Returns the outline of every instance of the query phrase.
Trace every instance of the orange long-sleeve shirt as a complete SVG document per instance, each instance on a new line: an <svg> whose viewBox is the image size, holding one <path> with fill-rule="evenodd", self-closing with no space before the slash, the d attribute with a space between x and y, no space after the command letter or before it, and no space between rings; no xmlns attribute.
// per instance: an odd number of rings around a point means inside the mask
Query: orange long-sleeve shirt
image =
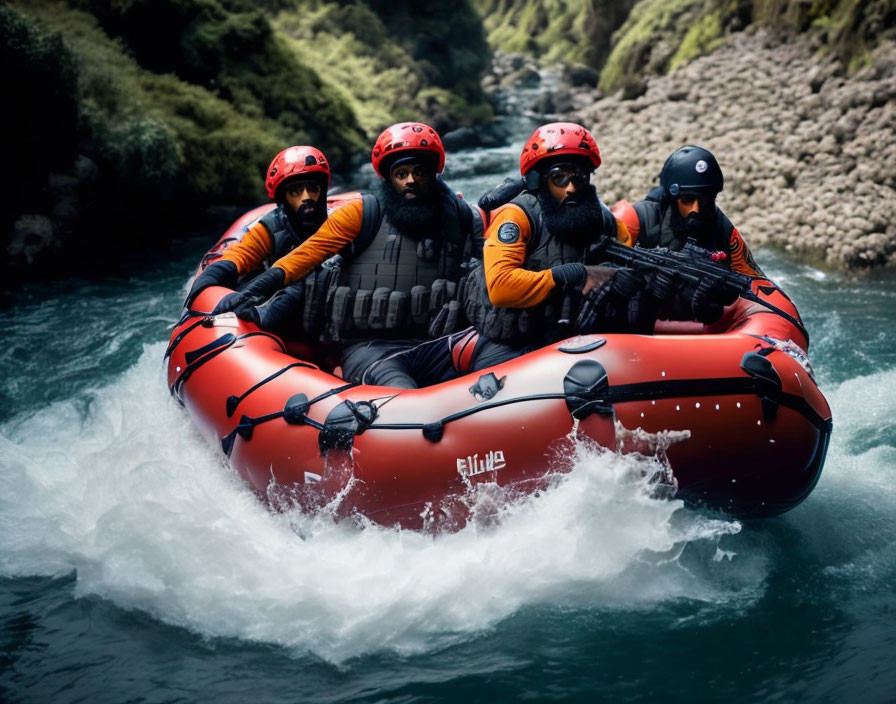
<svg viewBox="0 0 896 704"><path fill-rule="evenodd" d="M359 199L351 201L334 211L315 233L300 245L272 264L285 272L285 284L288 285L300 280L326 259L340 251L343 247L353 241L361 233L363 201Z"/></svg>
<svg viewBox="0 0 896 704"><path fill-rule="evenodd" d="M494 305L503 307L528 308L536 305L545 300L557 285L550 269L539 271L531 271L524 268L528 244L532 235L528 217L518 205L508 204L494 211L490 225L487 231L483 251L484 272L490 300ZM502 242L498 236L498 230L504 223L515 223L521 234L514 242ZM617 220L617 240L631 247L632 241L625 224Z"/></svg>
<svg viewBox="0 0 896 704"><path fill-rule="evenodd" d="M221 257L221 260L229 261L235 264L240 276L263 268L264 260L270 253L274 245L272 235L260 221L256 221L248 229L239 242L225 250Z"/></svg>

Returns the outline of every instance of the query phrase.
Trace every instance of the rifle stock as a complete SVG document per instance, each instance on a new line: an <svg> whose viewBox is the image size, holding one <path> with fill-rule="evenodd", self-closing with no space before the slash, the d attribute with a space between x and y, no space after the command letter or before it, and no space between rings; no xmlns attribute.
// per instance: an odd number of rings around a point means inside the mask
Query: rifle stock
<svg viewBox="0 0 896 704"><path fill-rule="evenodd" d="M801 320L754 293L752 289L753 277L721 266L717 262L714 253L689 242L679 251L663 248L647 248L630 247L609 238L605 238L590 247L586 259L586 263L608 262L646 273L662 273L669 277L681 288L696 288L702 284L706 290L716 292L718 299L728 305L740 297L762 305L771 312L784 318L794 325L808 341L808 334Z"/></svg>
<svg viewBox="0 0 896 704"><path fill-rule="evenodd" d="M719 265L714 257L716 254L688 242L680 251L663 248L648 249L628 246L605 237L603 241L593 246L589 254L589 259L596 262L596 258L646 273L664 273L678 283L695 287L702 283L709 289L719 293L723 299L733 302L739 296L747 294L751 291L752 277Z"/></svg>

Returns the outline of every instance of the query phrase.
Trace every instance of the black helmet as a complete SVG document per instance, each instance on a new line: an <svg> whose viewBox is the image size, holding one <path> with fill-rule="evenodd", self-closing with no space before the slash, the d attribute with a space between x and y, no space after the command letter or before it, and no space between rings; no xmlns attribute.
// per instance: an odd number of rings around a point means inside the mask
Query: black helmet
<svg viewBox="0 0 896 704"><path fill-rule="evenodd" d="M660 184L666 197L675 198L684 193L706 194L713 198L723 189L724 180L721 169L712 153L699 146L688 145L680 148L670 155L663 166L660 176Z"/></svg>

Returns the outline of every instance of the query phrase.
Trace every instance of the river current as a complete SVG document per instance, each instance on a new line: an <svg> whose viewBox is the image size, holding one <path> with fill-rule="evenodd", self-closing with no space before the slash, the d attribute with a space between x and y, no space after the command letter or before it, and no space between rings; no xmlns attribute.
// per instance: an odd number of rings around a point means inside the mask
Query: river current
<svg viewBox="0 0 896 704"><path fill-rule="evenodd" d="M503 507L500 522L478 522L453 535L434 535L332 522L325 516L270 512L199 435L166 390L163 353L191 273L211 237L111 278L25 286L1 309L0 395L0 700L11 702L216 702L642 701L892 701L896 687L896 362L889 325L896 321L896 277L883 273L857 279L823 272L761 249L755 253L760 264L795 300L812 336L809 354L834 416L834 432L822 477L807 501L781 517L746 522L684 506L677 499L652 497L641 480L644 459L582 453L573 472L541 496ZM449 157L445 180L473 198L514 170L519 144L504 149L474 150Z"/></svg>

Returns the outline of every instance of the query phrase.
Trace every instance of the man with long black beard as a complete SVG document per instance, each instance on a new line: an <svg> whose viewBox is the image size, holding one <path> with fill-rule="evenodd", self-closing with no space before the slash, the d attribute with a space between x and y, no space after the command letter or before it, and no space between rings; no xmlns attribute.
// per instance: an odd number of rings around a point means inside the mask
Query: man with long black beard
<svg viewBox="0 0 896 704"><path fill-rule="evenodd" d="M763 276L741 234L716 204L716 198L723 188L724 177L716 158L709 150L693 145L686 145L673 152L664 163L660 175L660 185L649 192L644 200L631 204L623 200L613 208L613 213L625 222L636 246L645 248L664 247L679 251L688 240L707 250L724 252L728 258L719 261L720 265L751 276Z"/></svg>
<svg viewBox="0 0 896 704"><path fill-rule="evenodd" d="M280 286L294 284L310 274L318 265L336 272L330 285L316 288L311 295L324 297L317 307L327 313L323 330L307 329L303 332L324 342L342 342L341 363L343 378L360 383L410 388L437 383L452 373L448 339L459 325L460 306L455 297L465 258L481 256L482 216L446 186L439 176L446 160L440 136L428 125L414 122L391 125L379 136L372 151L372 166L381 179L376 195L352 201L335 211L323 226L303 244L273 264L272 269L282 273L279 285L264 292L270 301L236 313L263 323L266 312L285 297L273 295ZM339 264L331 263L338 253ZM296 329L303 323L296 318Z"/></svg>
<svg viewBox="0 0 896 704"><path fill-rule="evenodd" d="M644 289L644 280L627 269L584 265L588 246L603 237L611 237L629 245L631 241L625 225L617 221L599 198L589 178L602 162L598 147L589 130L575 123L551 123L539 127L523 147L519 164L528 188L493 213L483 249L483 269L474 271L466 291L465 311L475 328L454 348L458 368L478 370L506 360L576 332L574 324L583 294L600 285L618 301L619 313L627 313L625 306Z"/></svg>
<svg viewBox="0 0 896 704"><path fill-rule="evenodd" d="M330 181L330 169L326 157L316 148L308 146L292 146L278 153L267 169L265 183L267 194L277 205L249 227L240 241L224 251L220 258L210 263L195 281L184 303L188 307L201 291L212 285L243 289L223 297L212 313L217 314L236 309L257 295L257 289L269 286L271 282L282 281L280 269L271 269L272 264L311 236L327 218L327 192Z"/></svg>

